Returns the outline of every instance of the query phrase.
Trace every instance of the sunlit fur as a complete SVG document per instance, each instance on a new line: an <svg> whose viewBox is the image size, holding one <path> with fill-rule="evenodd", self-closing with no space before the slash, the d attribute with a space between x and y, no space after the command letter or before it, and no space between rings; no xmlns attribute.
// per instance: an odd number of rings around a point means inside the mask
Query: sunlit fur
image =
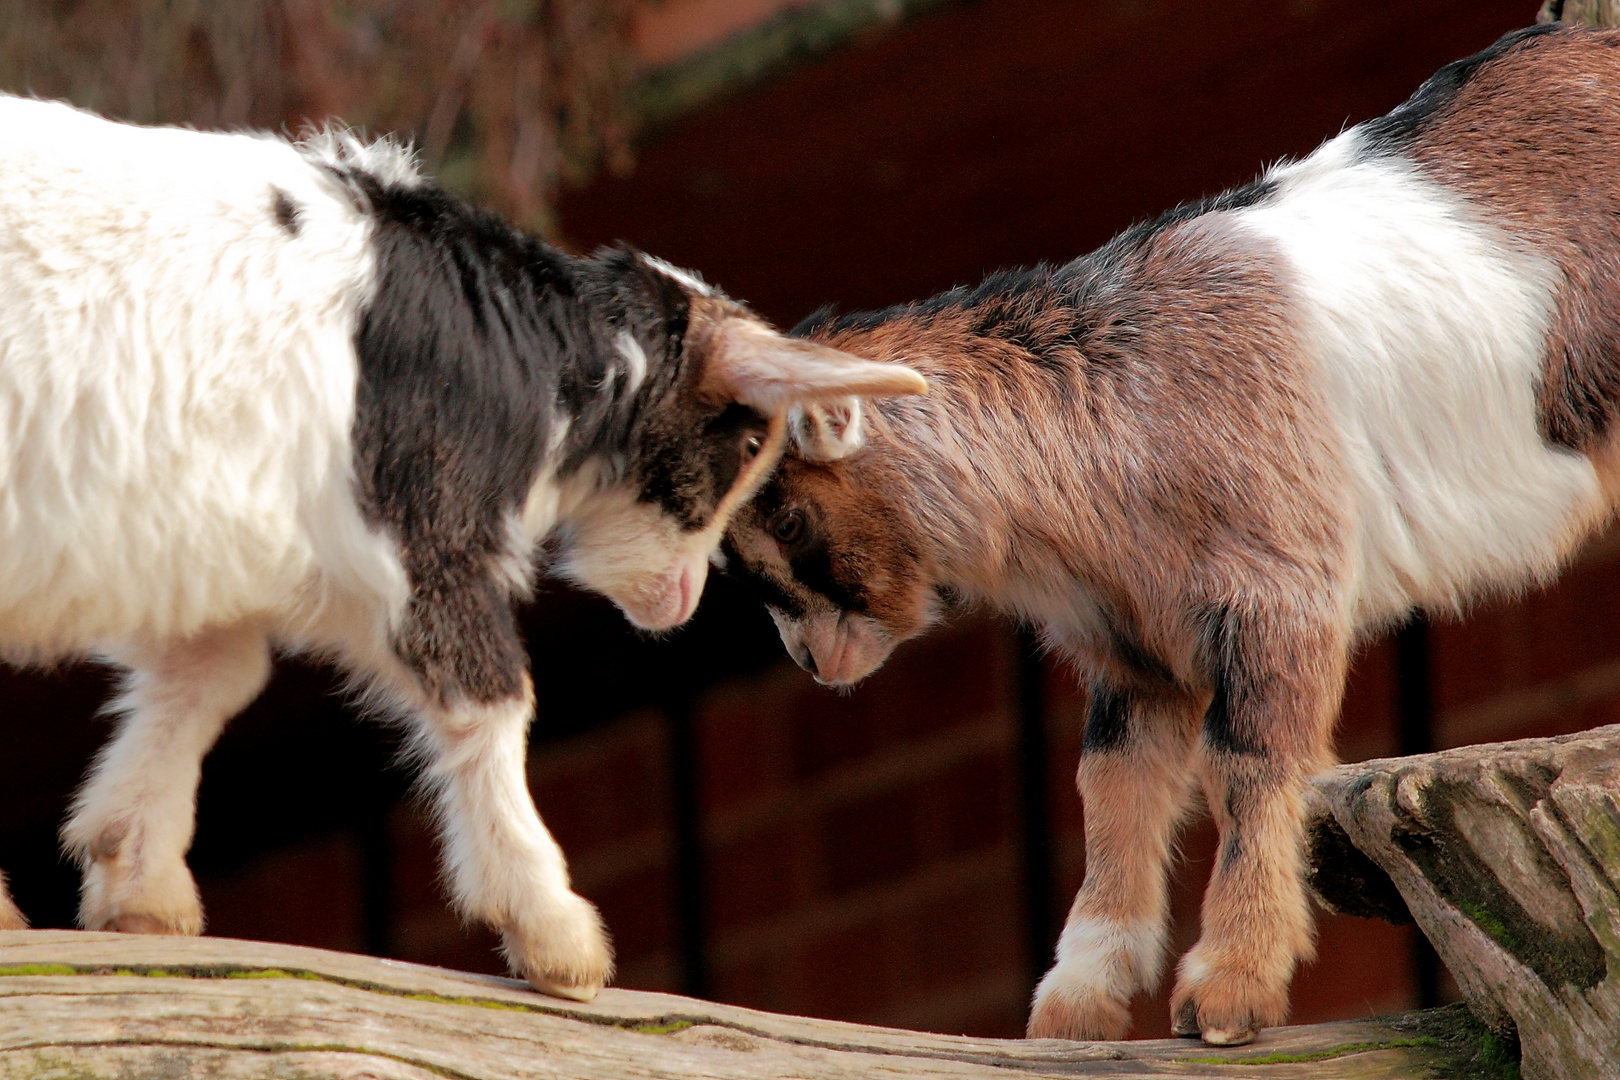
<svg viewBox="0 0 1620 1080"><path fill-rule="evenodd" d="M727 563L766 599L791 655L825 682L847 685L878 667L894 647L965 603L983 602L1033 624L1089 681L1090 708L1078 782L1086 813L1087 874L1029 1021L1032 1036L1122 1038L1132 996L1157 984L1163 952L1167 870L1177 829L1198 788L1221 834L1198 942L1181 962L1171 1004L1176 1031L1237 1044L1284 1018L1292 970L1312 952L1313 927L1302 884L1303 778L1327 763L1351 647L1420 608L1450 612L1483 593L1515 591L1545 580L1615 511L1620 383L1620 34L1544 27L1509 35L1490 50L1443 69L1397 111L1339 135L1303 161L1278 165L1253 184L1173 211L1067 266L997 274L978 286L877 313L811 319L802 333L875 360L906 358L930 379L930 396L867 409L865 444L801 423L801 444L727 533Z"/></svg>
<svg viewBox="0 0 1620 1080"><path fill-rule="evenodd" d="M515 967L544 991L588 999L611 975L611 952L594 908L570 890L566 866L527 793L523 756L535 699L511 601L529 590L538 543L552 536L563 573L612 597L639 626L663 630L691 616L725 521L777 462L790 405L923 389L917 374L781 335L694 275L622 248L575 259L419 177L407 151L333 128L298 145L275 137L125 126L55 103L0 96L0 566L0 656L26 663L93 654L125 670L117 730L78 796L62 838L84 868L81 920L89 928L196 934L204 920L186 864L201 762L225 724L264 687L273 649L309 651L338 661L371 706L405 722L442 827L447 881L461 910L495 924ZM0 883L0 927L22 920Z"/></svg>

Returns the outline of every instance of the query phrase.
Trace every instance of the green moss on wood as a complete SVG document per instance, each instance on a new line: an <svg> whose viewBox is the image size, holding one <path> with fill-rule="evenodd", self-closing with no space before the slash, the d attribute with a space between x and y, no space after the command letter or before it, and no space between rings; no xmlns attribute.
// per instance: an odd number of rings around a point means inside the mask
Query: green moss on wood
<svg viewBox="0 0 1620 1080"><path fill-rule="evenodd" d="M1442 1046L1438 1039L1430 1037L1415 1037L1383 1041L1352 1043L1326 1049L1293 1053L1274 1053L1256 1056L1198 1057L1183 1057L1174 1059L1177 1063L1229 1065L1263 1065L1319 1062L1359 1054L1402 1048L1432 1048Z"/></svg>
<svg viewBox="0 0 1620 1080"><path fill-rule="evenodd" d="M78 969L62 964L46 964L25 964L0 967L0 976L68 976L82 973Z"/></svg>
<svg viewBox="0 0 1620 1080"><path fill-rule="evenodd" d="M1520 1080L1520 1064L1518 1055L1502 1040L1488 1030L1479 1035L1474 1061L1479 1080Z"/></svg>
<svg viewBox="0 0 1620 1080"><path fill-rule="evenodd" d="M1392 1026L1434 1039L1442 1049L1445 1063L1437 1075L1448 1080L1519 1080L1519 1059L1516 1043L1493 1032L1473 1015L1466 1005L1460 1003L1384 1019Z"/></svg>
<svg viewBox="0 0 1620 1080"><path fill-rule="evenodd" d="M1516 953L1519 948L1503 921L1482 905L1474 901L1459 897L1457 904L1458 908L1485 933L1511 953Z"/></svg>
<svg viewBox="0 0 1620 1080"><path fill-rule="evenodd" d="M1413 820L1397 807L1395 812L1408 818L1391 830L1391 838L1447 902L1459 910L1512 957L1536 974L1547 988L1556 993L1567 983L1582 991L1591 990L1607 976L1608 963L1603 947L1585 924L1566 931L1552 929L1533 917L1500 881L1472 847L1457 824L1458 806L1474 800L1471 787L1439 778L1423 788L1424 822ZM1535 849L1549 878L1558 876L1556 864L1542 848ZM1532 787L1516 793L1530 799L1539 789Z"/></svg>
<svg viewBox="0 0 1620 1080"><path fill-rule="evenodd" d="M407 999L442 1004L521 1012L546 1012L550 1011L522 1003L465 996L447 996L417 992L397 994Z"/></svg>

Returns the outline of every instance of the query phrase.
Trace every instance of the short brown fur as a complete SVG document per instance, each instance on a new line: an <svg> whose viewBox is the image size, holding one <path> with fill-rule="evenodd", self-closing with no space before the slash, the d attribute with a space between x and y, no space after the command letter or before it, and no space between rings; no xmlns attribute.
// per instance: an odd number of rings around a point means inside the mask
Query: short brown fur
<svg viewBox="0 0 1620 1080"><path fill-rule="evenodd" d="M1071 918L1163 920L1166 868L1193 774L1200 776L1229 850L1209 889L1204 945L1213 975L1178 987L1175 1004L1202 1030L1247 1031L1282 1020L1293 959L1310 952L1311 926L1298 878L1299 779L1330 761L1330 731L1348 643L1344 614L1325 601L1345 567L1342 490L1319 397L1298 361L1298 335L1274 300L1281 287L1263 251L1227 228L1219 214L1172 227L1120 252L1104 276L1080 283L1046 275L998 309L965 301L825 334L826 343L876 359L905 361L930 379L929 397L884 403L868 420L869 449L835 465L790 458L730 533L734 556L807 609L825 601L795 584L769 534L772 517L792 507L813 517L808 530L828 536L828 572L851 592L850 609L877 621L898 641L923 629L941 610L940 590L997 603L1035 622L1088 678L1127 699L1129 719L1119 745L1088 751L1078 778L1087 806L1089 874ZM1121 1038L1128 1013L1114 1001L1103 1020L1037 1008L1032 1034ZM1233 730L1210 731L1206 715L1222 680L1233 678L1221 665L1240 668L1246 708L1232 711ZM1133 806L1150 790L1161 813L1145 823Z"/></svg>
<svg viewBox="0 0 1620 1080"><path fill-rule="evenodd" d="M1331 762L1331 737L1354 635L1372 628L1356 610L1357 513L1339 428L1320 392L1310 331L1292 320L1309 309L1280 256L1228 214L1268 199L1270 178L1134 229L1069 267L1008 273L909 307L811 323L809 336L858 355L912 365L930 379L929 397L884 403L866 414L867 448L831 463L793 455L734 522L726 546L732 567L761 591L796 659L827 682L852 683L959 603L984 602L1038 625L1049 645L1075 663L1092 688L1085 748L1077 780L1086 807L1087 875L1070 915L1057 965L1036 994L1029 1033L1076 1038L1122 1038L1131 994L1154 986L1162 960L1167 861L1196 779L1221 834L1198 943L1181 964L1171 1006L1176 1031L1236 1043L1283 1019L1293 966L1311 953L1313 928L1301 881L1304 777ZM1359 153L1444 183L1479 212L1467 227L1498 235L1561 278L1546 282L1552 311L1534 417L1548 450L1585 454L1602 495L1548 526L1551 546L1565 555L1613 509L1620 490L1620 219L1620 170L1607 168L1620 144L1620 33L1527 30L1441 72L1402 108L1360 130ZM1552 571L1550 563L1506 568L1473 588L1516 589Z"/></svg>

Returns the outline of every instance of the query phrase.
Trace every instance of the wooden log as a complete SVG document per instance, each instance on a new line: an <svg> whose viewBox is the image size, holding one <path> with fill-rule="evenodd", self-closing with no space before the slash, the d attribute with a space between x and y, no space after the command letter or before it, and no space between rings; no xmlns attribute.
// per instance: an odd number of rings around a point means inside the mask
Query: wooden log
<svg viewBox="0 0 1620 1080"><path fill-rule="evenodd" d="M460 1078L767 1078L1011 1080L1021 1076L1212 1076L1348 1079L1482 1076L1481 1027L1456 1010L1267 1031L1250 1047L1215 1049L1190 1040L1096 1043L956 1037L778 1015L668 995L608 989L587 1005L540 996L516 981L308 948L214 938L177 938L63 931L0 932L0 1078L151 1076Z"/></svg>
<svg viewBox="0 0 1620 1080"><path fill-rule="evenodd" d="M1570 1080L1620 1077L1620 725L1573 735L1467 747L1431 754L1345 765L1315 780L1319 803L1311 835L1311 884L1328 906L1354 914L1380 915L1393 921L1415 920L1452 972L1475 1015L1505 1040L1519 1042L1524 1080Z"/></svg>

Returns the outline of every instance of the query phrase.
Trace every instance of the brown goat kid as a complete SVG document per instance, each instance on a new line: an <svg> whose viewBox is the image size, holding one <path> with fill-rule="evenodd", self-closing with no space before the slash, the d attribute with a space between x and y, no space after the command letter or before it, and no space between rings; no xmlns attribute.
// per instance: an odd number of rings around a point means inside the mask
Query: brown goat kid
<svg viewBox="0 0 1620 1080"><path fill-rule="evenodd" d="M1613 512L1620 483L1615 424L1620 389L1620 34L1549 27L1520 31L1436 74L1403 106L1236 190L1171 212L1066 266L996 274L978 287L871 314L814 318L797 332L860 356L909 364L929 378L930 394L837 414L814 408L799 416L798 450L734 521L724 550L730 568L760 590L793 657L826 684L852 684L958 604L982 601L1039 626L1048 644L1083 669L1092 695L1078 782L1085 809L1087 872L1028 1023L1031 1036L1122 1038L1132 995L1156 986L1164 962L1168 861L1195 786L1201 788L1221 835L1197 944L1181 961L1172 1001L1174 1030L1219 1044L1241 1043L1284 1018L1294 965L1312 954L1314 931L1301 880L1303 778L1327 765L1351 647L1417 608L1456 610L1467 598L1544 581Z"/></svg>

